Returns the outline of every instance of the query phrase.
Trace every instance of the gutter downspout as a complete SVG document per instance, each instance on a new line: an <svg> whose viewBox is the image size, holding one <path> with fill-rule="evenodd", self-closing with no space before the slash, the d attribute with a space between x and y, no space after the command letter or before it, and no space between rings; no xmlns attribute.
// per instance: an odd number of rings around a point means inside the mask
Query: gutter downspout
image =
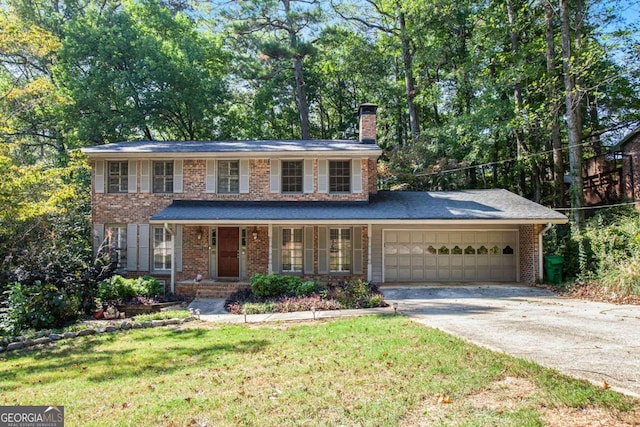
<svg viewBox="0 0 640 427"><path fill-rule="evenodd" d="M175 234L171 228L168 223L164 223L164 228L172 237L171 269L170 284L170 290L171 294L175 294L175 257L176 249Z"/></svg>
<svg viewBox="0 0 640 427"><path fill-rule="evenodd" d="M538 246L539 264L538 268L539 276L539 281L542 282L544 278L543 271L543 237L546 232L551 228L553 224L549 223L538 233Z"/></svg>

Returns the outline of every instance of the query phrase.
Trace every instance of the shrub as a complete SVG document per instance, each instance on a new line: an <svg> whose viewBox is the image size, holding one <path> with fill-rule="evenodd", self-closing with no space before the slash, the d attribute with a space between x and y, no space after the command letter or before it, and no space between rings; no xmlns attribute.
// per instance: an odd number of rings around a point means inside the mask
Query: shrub
<svg viewBox="0 0 640 427"><path fill-rule="evenodd" d="M383 299L376 286L362 279L353 279L330 289L329 296L336 299L346 308L368 308L381 306Z"/></svg>
<svg viewBox="0 0 640 427"><path fill-rule="evenodd" d="M162 284L156 278L145 276L136 279L130 278L125 278L119 275L115 275L110 278L100 283L98 290L98 298L103 301L112 301L116 300L125 301L130 300L137 296L146 297L154 297L162 294Z"/></svg>
<svg viewBox="0 0 640 427"><path fill-rule="evenodd" d="M605 286L615 292L627 295L631 292L640 292L637 286L632 284L635 280L636 271L634 271L640 251L640 214L634 209L626 208L597 214L590 218L581 229L570 226L555 226L545 237L545 246L548 252L552 252L564 256L563 277L572 278Z"/></svg>
<svg viewBox="0 0 640 427"><path fill-rule="evenodd" d="M602 285L614 293L622 295L640 295L640 256L636 256L628 259L624 262L619 263L604 274L601 280Z"/></svg>
<svg viewBox="0 0 640 427"><path fill-rule="evenodd" d="M61 327L78 319L80 308L80 299L75 295L70 295L65 288L59 288L54 285L37 281L31 284L14 283L7 292L8 309L3 317L2 328L5 333L19 334L21 330L32 328L38 330L53 327Z"/></svg>
<svg viewBox="0 0 640 427"><path fill-rule="evenodd" d="M322 288L313 281L306 281L299 284L295 290L295 296L305 296L310 295L316 292L319 292Z"/></svg>
<svg viewBox="0 0 640 427"><path fill-rule="evenodd" d="M315 288L315 283L311 282L303 282L301 278L294 276L289 276L273 274L264 275L262 274L254 274L250 280L250 285L253 292L256 297L263 298L277 297L283 295L306 295L310 288Z"/></svg>

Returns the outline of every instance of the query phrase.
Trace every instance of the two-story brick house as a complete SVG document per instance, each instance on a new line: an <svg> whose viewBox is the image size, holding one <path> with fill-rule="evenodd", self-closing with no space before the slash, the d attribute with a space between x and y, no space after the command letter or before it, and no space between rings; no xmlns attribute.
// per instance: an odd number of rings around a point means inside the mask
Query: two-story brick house
<svg viewBox="0 0 640 427"><path fill-rule="evenodd" d="M358 141L330 140L259 141L138 141L104 145L84 149L92 165L92 218L96 248L106 237L119 249L121 269L132 275L150 274L166 280L168 292L192 292L196 276L204 278L199 286L213 288L229 280L244 281L256 273L295 274L323 281L336 281L358 276L378 283L487 281L532 283L539 279L541 250L539 235L545 224L567 222L567 217L504 190L481 190L450 192L393 192L377 190L377 159L382 153L376 143L376 105L365 104L360 107L360 137Z"/></svg>

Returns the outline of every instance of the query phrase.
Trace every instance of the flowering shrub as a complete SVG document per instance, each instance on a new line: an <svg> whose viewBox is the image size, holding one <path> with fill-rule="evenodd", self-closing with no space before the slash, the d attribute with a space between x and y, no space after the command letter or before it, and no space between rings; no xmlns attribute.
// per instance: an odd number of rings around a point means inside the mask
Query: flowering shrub
<svg viewBox="0 0 640 427"><path fill-rule="evenodd" d="M356 280L341 283L335 286L330 286L326 289L312 282L302 282L299 278L294 278L300 280L297 289L288 288L278 295L266 297L261 294L257 296L254 287L236 292L225 302L225 307L231 314L255 314L281 312L311 311L313 307L317 310L335 310L351 308L366 308L387 306L376 286L366 281ZM258 277L259 281L266 277L286 277L282 276L270 275ZM279 279L273 280L269 279L269 283L275 283Z"/></svg>

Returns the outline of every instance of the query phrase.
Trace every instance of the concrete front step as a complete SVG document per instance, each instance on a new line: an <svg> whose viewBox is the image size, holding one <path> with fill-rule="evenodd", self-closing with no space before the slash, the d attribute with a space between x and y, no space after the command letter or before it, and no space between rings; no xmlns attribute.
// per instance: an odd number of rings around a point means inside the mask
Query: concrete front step
<svg viewBox="0 0 640 427"><path fill-rule="evenodd" d="M232 294L239 290L249 288L249 283L243 282L222 282L208 281L199 283L187 282L180 282L176 284L176 294L185 295L193 297L206 298L227 298Z"/></svg>

